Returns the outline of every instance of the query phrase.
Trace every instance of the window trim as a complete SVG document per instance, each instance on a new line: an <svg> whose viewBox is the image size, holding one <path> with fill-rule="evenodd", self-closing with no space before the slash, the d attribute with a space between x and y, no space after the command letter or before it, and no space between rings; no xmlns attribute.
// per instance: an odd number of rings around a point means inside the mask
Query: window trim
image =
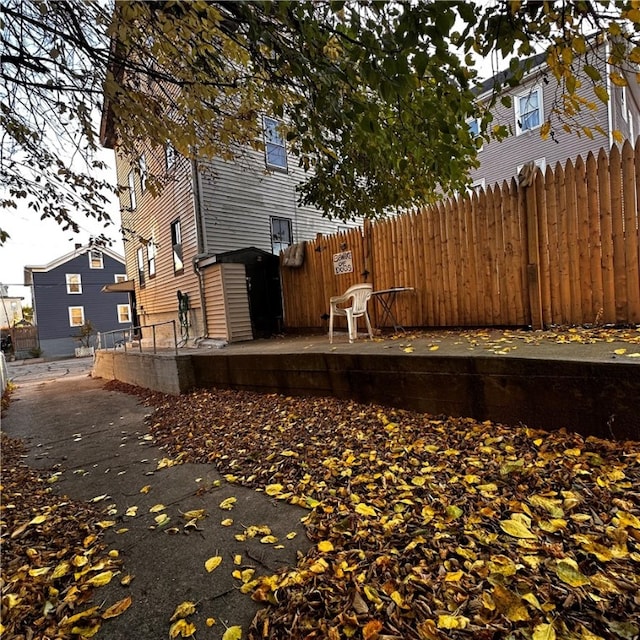
<svg viewBox="0 0 640 640"><path fill-rule="evenodd" d="M292 245L293 243L293 229L292 220L289 218L277 216L270 216L270 230L272 253L275 255L279 255L282 250ZM281 247L279 251L276 254L275 248L275 244L282 245L286 243L280 241L276 241L274 230L274 221L282 222L286 222L288 226L289 236L289 241L286 247Z"/></svg>
<svg viewBox="0 0 640 640"><path fill-rule="evenodd" d="M131 307L129 303L123 304L116 304L117 319L119 324L131 324ZM121 309L126 308L127 319L123 320L121 316Z"/></svg>
<svg viewBox="0 0 640 640"><path fill-rule="evenodd" d="M141 289L145 287L145 268L144 250L142 246L139 246L136 252L136 260L138 279L139 285Z"/></svg>
<svg viewBox="0 0 640 640"><path fill-rule="evenodd" d="M85 323L85 319L84 306L80 305L81 306L68 306L69 326L73 328L82 327ZM72 310L74 310L79 308L80 312L82 321L78 324L73 324L73 319Z"/></svg>
<svg viewBox="0 0 640 640"><path fill-rule="evenodd" d="M127 279L127 275L125 274L114 274L114 282L116 283L125 282Z"/></svg>
<svg viewBox="0 0 640 640"><path fill-rule="evenodd" d="M137 201L135 179L135 173L133 169L129 171L128 178L128 185L130 202L129 205L130 210L133 211L137 208Z"/></svg>
<svg viewBox="0 0 640 640"><path fill-rule="evenodd" d="M143 153L138 160L138 166L140 177L140 181L141 193L144 193L146 189L147 179L147 169L146 158Z"/></svg>
<svg viewBox="0 0 640 640"><path fill-rule="evenodd" d="M65 274L65 278L66 284L67 294L72 295L80 295L83 293L82 286L82 279L81 274L77 273L69 273ZM78 285L78 291L72 291L71 288L73 285ZM71 282L71 278L77 277L77 282Z"/></svg>
<svg viewBox="0 0 640 640"><path fill-rule="evenodd" d="M274 118L263 114L263 136L265 156L265 163L267 168L278 171L288 172L288 159L287 154L286 141L278 130L281 122ZM269 146L280 149L282 149L284 157L284 164L277 164L269 161ZM277 135L277 141L272 140Z"/></svg>
<svg viewBox="0 0 640 640"><path fill-rule="evenodd" d="M539 168L544 175L547 165L546 160L546 156L542 157L533 160L535 166ZM516 177L519 176L520 172L525 165L531 161L528 161L521 164L517 165L516 172Z"/></svg>
<svg viewBox="0 0 640 640"><path fill-rule="evenodd" d="M467 127L468 127L473 140L476 140L477 138L481 138L480 129L481 131L481 122L480 118L475 117L467 118L466 123ZM475 134L471 129L471 123L475 123L478 131ZM484 143L479 147L477 148L477 152L482 151L484 147Z"/></svg>
<svg viewBox="0 0 640 640"><path fill-rule="evenodd" d="M543 90L541 85L535 85L529 90L514 95L515 126L516 136L524 134L530 131L534 131L540 128L544 122L544 113ZM521 125L521 100L530 98L535 93L538 98L538 104L537 109L539 112L538 125L529 128L523 129Z"/></svg>
<svg viewBox="0 0 640 640"><path fill-rule="evenodd" d="M157 254L155 242L152 238L147 246L147 267L149 278L154 278L156 275L156 258Z"/></svg>
<svg viewBox="0 0 640 640"><path fill-rule="evenodd" d="M177 157L177 152L174 146L169 142L167 142L164 147L165 161L166 169L167 173L173 170L176 165Z"/></svg>
<svg viewBox="0 0 640 640"><path fill-rule="evenodd" d="M91 249L88 251L89 263L89 269L104 269L104 257L102 251L95 249ZM99 256L100 260L100 266L93 266L93 258Z"/></svg>
<svg viewBox="0 0 640 640"><path fill-rule="evenodd" d="M180 217L171 222L170 225L170 230L172 247L172 251L174 275L178 275L184 273L184 257L181 224Z"/></svg>

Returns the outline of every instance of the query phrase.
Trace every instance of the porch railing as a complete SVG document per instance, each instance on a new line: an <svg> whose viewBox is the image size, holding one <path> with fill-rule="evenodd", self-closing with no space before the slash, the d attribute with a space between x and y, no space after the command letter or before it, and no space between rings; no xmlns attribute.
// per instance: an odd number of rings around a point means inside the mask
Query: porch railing
<svg viewBox="0 0 640 640"><path fill-rule="evenodd" d="M97 349L100 350L118 349L122 348L126 354L127 349L134 350L134 342L137 342L137 350L143 353L143 348L141 334L142 329L152 329L152 349L154 354L157 353L157 338L156 329L161 326L168 325L172 325L173 341L173 348L176 356L178 353L178 344L176 324L175 320L147 325L141 325L104 332L98 332L97 337Z"/></svg>

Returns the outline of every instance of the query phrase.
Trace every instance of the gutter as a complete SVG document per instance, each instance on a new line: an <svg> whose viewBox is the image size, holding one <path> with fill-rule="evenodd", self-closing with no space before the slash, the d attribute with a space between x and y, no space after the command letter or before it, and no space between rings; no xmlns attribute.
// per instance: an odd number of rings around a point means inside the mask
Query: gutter
<svg viewBox="0 0 640 640"><path fill-rule="evenodd" d="M203 337L208 337L209 332L208 330L206 300L204 280L204 275L200 267L199 262L202 256L206 254L206 239L202 208L202 200L200 180L197 161L194 157L191 161L192 172L193 197L195 220L195 227L197 242L197 252L192 261L193 268L198 277L199 292L202 315Z"/></svg>

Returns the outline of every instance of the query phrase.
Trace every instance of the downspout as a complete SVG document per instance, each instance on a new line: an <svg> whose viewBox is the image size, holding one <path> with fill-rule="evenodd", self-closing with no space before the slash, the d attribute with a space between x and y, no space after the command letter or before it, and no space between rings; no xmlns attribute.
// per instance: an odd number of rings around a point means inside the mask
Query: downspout
<svg viewBox="0 0 640 640"><path fill-rule="evenodd" d="M606 88L609 99L607 102L609 138L609 147L608 151L610 151L614 143L613 130L613 107L614 97L612 91L612 85L609 73L609 42L607 38L605 42L605 64Z"/></svg>
<svg viewBox="0 0 640 640"><path fill-rule="evenodd" d="M202 311L202 319L203 333L202 338L208 337L208 331L206 301L204 281L204 275L199 266L200 257L206 254L206 239L202 208L202 204L201 187L197 159L193 158L191 162L192 166L192 178L196 236L197 240L197 253L193 260L193 268L198 277L200 302Z"/></svg>

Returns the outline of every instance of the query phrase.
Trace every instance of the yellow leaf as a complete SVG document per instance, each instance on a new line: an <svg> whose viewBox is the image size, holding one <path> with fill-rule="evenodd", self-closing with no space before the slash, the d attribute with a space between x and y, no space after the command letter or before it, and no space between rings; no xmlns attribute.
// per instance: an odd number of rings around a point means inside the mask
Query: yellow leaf
<svg viewBox="0 0 640 640"><path fill-rule="evenodd" d="M441 629L465 629L469 622L469 618L462 616L456 616L445 614L438 616L437 627Z"/></svg>
<svg viewBox="0 0 640 640"><path fill-rule="evenodd" d="M195 519L197 520L204 519L207 515L205 509L199 509L197 510L191 510L183 513L182 516L187 520L191 520Z"/></svg>
<svg viewBox="0 0 640 640"><path fill-rule="evenodd" d="M615 141L616 142L620 144L623 142L624 138L623 134L618 130L617 129L612 131L612 135Z"/></svg>
<svg viewBox="0 0 640 640"><path fill-rule="evenodd" d="M630 527L636 529L640 529L640 519L633 514L626 512L620 511L616 513L617 525L622 528Z"/></svg>
<svg viewBox="0 0 640 640"><path fill-rule="evenodd" d="M68 561L63 561L56 566L51 576L51 579L57 579L67 574L71 569L71 565Z"/></svg>
<svg viewBox="0 0 640 640"><path fill-rule="evenodd" d="M109 570L98 574L94 576L87 581L87 584L98 587L103 586L109 583L113 576L113 572Z"/></svg>
<svg viewBox="0 0 640 640"><path fill-rule="evenodd" d="M407 346L409 347L406 347L402 350L406 353L413 353L415 349L411 346Z"/></svg>
<svg viewBox="0 0 640 640"><path fill-rule="evenodd" d="M105 529L113 526L117 523L115 521L107 520L103 521L100 521L96 523L100 528Z"/></svg>
<svg viewBox="0 0 640 640"><path fill-rule="evenodd" d="M121 578L120 583L123 586L129 586L134 578L134 576L130 574L127 574Z"/></svg>
<svg viewBox="0 0 640 640"><path fill-rule="evenodd" d="M517 538L526 539L537 539L537 536L528 529L524 523L518 520L509 519L509 520L501 521L500 525L503 531L509 535Z"/></svg>
<svg viewBox="0 0 640 640"><path fill-rule="evenodd" d="M107 609L102 613L102 618L105 619L116 617L120 615L130 607L132 603L132 599L131 596L127 596L127 597L119 601Z"/></svg>
<svg viewBox="0 0 640 640"><path fill-rule="evenodd" d="M190 615L194 614L196 611L196 606L194 602L190 601L184 601L176 607L175 611L170 619L171 622L178 620L180 618L185 618Z"/></svg>
<svg viewBox="0 0 640 640"><path fill-rule="evenodd" d="M47 520L47 516L43 515L40 515L35 517L27 524L34 525L41 524Z"/></svg>
<svg viewBox="0 0 640 640"><path fill-rule="evenodd" d="M212 627L216 622L216 620L214 618L210 617L206 619L205 623L207 627Z"/></svg>
<svg viewBox="0 0 640 640"><path fill-rule="evenodd" d="M439 345L432 345L429 347L429 351L435 351L439 349Z"/></svg>
<svg viewBox="0 0 640 640"><path fill-rule="evenodd" d="M149 509L150 514L151 513L157 513L165 510L166 509L165 505L161 504L157 504L153 506Z"/></svg>
<svg viewBox="0 0 640 640"><path fill-rule="evenodd" d="M577 564L572 558L565 558L557 561L556 573L562 581L574 587L579 587L590 583L589 578L581 573Z"/></svg>
<svg viewBox="0 0 640 640"><path fill-rule="evenodd" d="M293 531L286 534L286 538L290 540L296 537L297 533L294 531Z"/></svg>
<svg viewBox="0 0 640 640"><path fill-rule="evenodd" d="M30 577L31 576L34 577L38 577L44 575L49 572L51 568L49 567L42 567L40 568L30 569L28 573Z"/></svg>
<svg viewBox="0 0 640 640"><path fill-rule="evenodd" d="M242 630L241 626L237 626L228 627L222 637L222 640L241 640L242 636Z"/></svg>
<svg viewBox="0 0 640 640"><path fill-rule="evenodd" d="M138 507L139 506L132 506L127 509L124 515L127 516L131 517L135 517L137 515Z"/></svg>
<svg viewBox="0 0 640 640"><path fill-rule="evenodd" d="M179 636L185 638L193 636L195 634L196 628L194 624L186 621L185 619L179 619L171 626L169 632L170 638L175 638Z"/></svg>
<svg viewBox="0 0 640 640"><path fill-rule="evenodd" d="M232 525L234 521L230 518L225 518L227 519L222 520L220 524L223 526L227 527Z"/></svg>
<svg viewBox="0 0 640 640"><path fill-rule="evenodd" d="M626 357L636 358L640 358L640 352L634 352L626 355L628 356Z"/></svg>
<svg viewBox="0 0 640 640"><path fill-rule="evenodd" d="M84 638L88 638L92 637L97 634L100 628L100 623L96 623L90 627L74 627L70 630L72 634L76 634Z"/></svg>
<svg viewBox="0 0 640 640"><path fill-rule="evenodd" d="M547 120L542 126L540 130L540 135L543 140L548 140L551 129L551 123Z"/></svg>
<svg viewBox="0 0 640 640"><path fill-rule="evenodd" d="M208 559L205 563L205 568L209 573L216 569L220 565L222 561L222 556L213 556Z"/></svg>
<svg viewBox="0 0 640 640"><path fill-rule="evenodd" d="M358 503L355 508L356 513L366 516L375 516L376 512L374 508L364 503Z"/></svg>
<svg viewBox="0 0 640 640"><path fill-rule="evenodd" d="M445 577L445 581L448 582L459 582L465 573L461 570L459 570L455 572L450 572L446 573Z"/></svg>
<svg viewBox="0 0 640 640"><path fill-rule="evenodd" d="M265 489L265 493L270 496L275 496L281 493L284 487L280 484L276 483L277 484L271 484L266 486Z"/></svg>
<svg viewBox="0 0 640 640"><path fill-rule="evenodd" d="M234 561L233 559L234 565L238 566L242 564L242 557L240 554L236 554L235 556L234 554Z"/></svg>
<svg viewBox="0 0 640 640"><path fill-rule="evenodd" d="M261 538L260 541L263 544L273 544L277 542L278 542L278 538L272 535L266 535Z"/></svg>
<svg viewBox="0 0 640 640"><path fill-rule="evenodd" d="M161 526L168 523L170 521L170 517L165 513L157 515L154 519L158 526Z"/></svg>
<svg viewBox="0 0 640 640"><path fill-rule="evenodd" d="M627 349L625 348L621 348L614 350L614 352L617 355L623 355L626 353Z"/></svg>
<svg viewBox="0 0 640 640"><path fill-rule="evenodd" d="M426 478L422 476L414 476L411 481L413 485L420 487L424 486L426 482Z"/></svg>
<svg viewBox="0 0 640 640"><path fill-rule="evenodd" d="M532 640L556 640L556 634L552 624L544 623L540 623L534 628Z"/></svg>
<svg viewBox="0 0 640 640"><path fill-rule="evenodd" d="M237 498L233 497L229 497L221 502L219 505L219 508L225 510L231 510L234 506L237 501Z"/></svg>
<svg viewBox="0 0 640 640"><path fill-rule="evenodd" d="M140 489L140 493L145 494L149 493L150 489L151 489L151 485L146 485Z"/></svg>
<svg viewBox="0 0 640 640"><path fill-rule="evenodd" d="M319 543L318 544L318 550L322 552L329 552L334 550L334 546L331 541L326 540Z"/></svg>

